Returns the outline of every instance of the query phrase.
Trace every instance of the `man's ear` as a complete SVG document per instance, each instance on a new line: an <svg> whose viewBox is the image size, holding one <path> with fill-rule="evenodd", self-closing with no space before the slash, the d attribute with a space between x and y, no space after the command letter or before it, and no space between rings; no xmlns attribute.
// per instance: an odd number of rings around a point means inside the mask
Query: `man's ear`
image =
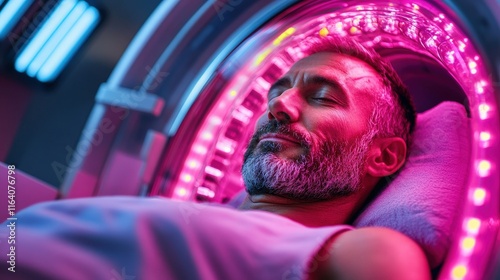
<svg viewBox="0 0 500 280"><path fill-rule="evenodd" d="M404 140L399 137L389 137L387 138L380 138L374 139L369 151L366 163L366 167L367 173L375 177L383 177L391 175L401 168L406 159L407 148Z"/></svg>

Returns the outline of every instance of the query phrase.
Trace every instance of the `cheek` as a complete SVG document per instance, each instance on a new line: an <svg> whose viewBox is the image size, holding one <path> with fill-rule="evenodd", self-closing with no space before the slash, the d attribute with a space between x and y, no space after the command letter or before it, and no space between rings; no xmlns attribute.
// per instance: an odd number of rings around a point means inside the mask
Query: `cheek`
<svg viewBox="0 0 500 280"><path fill-rule="evenodd" d="M256 123L254 129L254 131L257 131L258 129L259 128L268 122L269 118L268 117L268 111L265 111L259 118Z"/></svg>
<svg viewBox="0 0 500 280"><path fill-rule="evenodd" d="M316 123L316 127L312 130L311 129L312 134L313 144L316 148L320 147L326 143L343 143L348 142L352 139L364 133L365 129L362 127L363 123L353 116L337 116L334 118L327 118L327 116L323 115L323 121Z"/></svg>
<svg viewBox="0 0 500 280"><path fill-rule="evenodd" d="M345 114L337 112L333 114L330 112L326 112L317 117L315 122L310 124L313 128L313 129L319 137L327 140L332 137L337 138L342 138L345 134L347 132L352 129L352 125L355 120L352 119L352 117L350 118Z"/></svg>

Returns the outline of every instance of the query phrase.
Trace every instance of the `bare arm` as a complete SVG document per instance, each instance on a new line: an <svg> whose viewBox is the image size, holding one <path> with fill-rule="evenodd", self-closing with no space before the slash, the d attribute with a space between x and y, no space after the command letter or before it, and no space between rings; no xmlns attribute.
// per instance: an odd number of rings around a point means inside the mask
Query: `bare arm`
<svg viewBox="0 0 500 280"><path fill-rule="evenodd" d="M431 279L429 267L424 253L416 243L402 234L389 229L372 227L374 228L363 228L350 231L341 234L333 240L327 246L330 254L328 259L321 263L318 270L312 278L316 280L331 279L354 279L358 280L371 279L400 280L398 279L413 280L426 280Z"/></svg>

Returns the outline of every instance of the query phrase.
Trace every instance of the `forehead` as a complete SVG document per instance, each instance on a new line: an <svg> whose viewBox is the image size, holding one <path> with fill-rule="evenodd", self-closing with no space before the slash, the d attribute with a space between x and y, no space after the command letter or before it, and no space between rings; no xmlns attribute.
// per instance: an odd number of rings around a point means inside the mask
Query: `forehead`
<svg viewBox="0 0 500 280"><path fill-rule="evenodd" d="M380 78L379 74L367 63L355 57L343 54L324 52L311 55L296 62L288 72L291 73L302 71L310 72L316 74L320 74L324 76L340 76L346 79L365 79L369 78L379 80Z"/></svg>
<svg viewBox="0 0 500 280"><path fill-rule="evenodd" d="M374 103L383 86L382 77L370 65L358 58L343 54L323 52L311 55L295 63L289 71L285 75L293 84L298 86L307 82L308 78L314 76L320 76L335 82L341 89L348 101L350 107L354 113L362 115L368 120L374 107Z"/></svg>

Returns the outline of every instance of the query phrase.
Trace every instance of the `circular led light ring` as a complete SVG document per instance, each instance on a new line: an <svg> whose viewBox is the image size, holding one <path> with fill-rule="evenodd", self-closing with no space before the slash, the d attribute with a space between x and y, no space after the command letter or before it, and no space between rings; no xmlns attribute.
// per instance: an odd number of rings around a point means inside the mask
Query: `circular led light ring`
<svg viewBox="0 0 500 280"><path fill-rule="evenodd" d="M441 272L441 279L473 279L483 272L488 256L480 253L478 248L485 248L494 241L498 227L498 177L499 131L498 110L491 81L478 53L469 40L444 14L429 7L424 7L414 4L399 5L391 4L383 7L375 5L361 5L318 16L313 19L295 20L293 26L285 26L279 35L262 45L254 58L240 69L208 115L193 144L181 173L173 198L187 200L202 196L211 200L222 190L217 188L226 183L227 177L239 177L229 173L235 170L234 163L242 154L241 143L249 137L248 132L264 108L265 93L273 79L280 75L294 62L302 57L301 50L308 36L327 36L333 33L343 36L362 38L365 44L386 47L404 47L433 56L440 63L458 80L469 98L471 114L471 127L474 132L468 201L464 209L463 226L450 250L449 256ZM272 77L266 78L270 72ZM235 180L242 185L241 180Z"/></svg>

